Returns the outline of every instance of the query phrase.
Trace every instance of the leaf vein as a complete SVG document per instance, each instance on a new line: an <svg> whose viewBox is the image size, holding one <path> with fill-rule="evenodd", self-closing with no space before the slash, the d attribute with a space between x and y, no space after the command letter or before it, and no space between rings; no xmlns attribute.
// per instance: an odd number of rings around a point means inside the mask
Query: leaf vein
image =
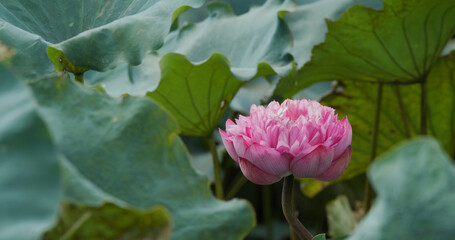
<svg viewBox="0 0 455 240"><path fill-rule="evenodd" d="M203 128L202 130L198 125L193 122L174 105L173 104L170 100L159 92L157 91L154 92L154 93L160 96L169 106L173 108L176 113L177 113L182 117L188 122L196 128L203 132ZM186 132L189 129L185 129ZM191 129L190 131L192 131Z"/></svg>
<svg viewBox="0 0 455 240"><path fill-rule="evenodd" d="M370 61L359 55L355 54L348 49L346 47L344 43L336 37L332 35L336 41L338 41L343 47L347 52L349 54L362 60L369 65L372 66L377 69L390 75L399 79L402 78L397 75L388 71L388 70L381 67L375 64Z"/></svg>
<svg viewBox="0 0 455 240"><path fill-rule="evenodd" d="M195 111L199 117L202 125L205 130L204 132L206 133L210 131L206 125L204 119L203 119L201 114L195 103L191 89L189 83L189 78L187 77L185 77L184 80L188 93L190 97L190 101ZM195 66L191 65L191 69L188 75L191 75L194 69L194 67Z"/></svg>
<svg viewBox="0 0 455 240"><path fill-rule="evenodd" d="M391 54L389 50L385 45L382 40L376 32L377 31L373 30L373 34L376 38L388 56L391 61L401 70L408 75L413 79L417 79L417 76L415 76L411 73L409 72L401 66ZM374 28L374 25L373 26Z"/></svg>

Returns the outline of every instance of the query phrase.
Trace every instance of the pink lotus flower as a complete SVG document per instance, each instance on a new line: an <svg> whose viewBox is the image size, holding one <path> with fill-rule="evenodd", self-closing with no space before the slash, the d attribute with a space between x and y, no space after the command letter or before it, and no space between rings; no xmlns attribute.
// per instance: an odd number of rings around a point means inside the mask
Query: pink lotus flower
<svg viewBox="0 0 455 240"><path fill-rule="evenodd" d="M226 123L226 132L219 130L224 144L228 153L239 165L246 178L255 183L263 185L278 182L281 178L291 174L299 178L313 178L324 181L330 181L336 179L344 172L348 165L351 157L351 148L352 130L347 118L339 121L332 108L324 106L315 101L307 100L286 100L281 105L273 100L267 107L252 105L250 111L250 117L241 116L233 122L229 119Z"/></svg>

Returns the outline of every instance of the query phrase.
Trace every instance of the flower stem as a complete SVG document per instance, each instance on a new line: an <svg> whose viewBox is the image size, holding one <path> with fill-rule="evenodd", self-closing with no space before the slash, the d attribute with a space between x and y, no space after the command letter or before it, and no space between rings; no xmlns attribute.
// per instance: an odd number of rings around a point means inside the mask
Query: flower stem
<svg viewBox="0 0 455 240"><path fill-rule="evenodd" d="M292 206L292 199L293 183L294 179L293 174L284 178L283 184L282 197L282 207L284 215L286 219L290 226L294 229L295 233L299 236L300 239L305 240L310 240L314 237L312 235L304 226L298 219L295 214L294 208Z"/></svg>
<svg viewBox="0 0 455 240"><path fill-rule="evenodd" d="M291 205L294 210L296 208L295 199L295 194L294 185L293 188L291 198ZM296 233L292 227L290 227L290 240L300 240L298 239L297 238ZM297 217L299 216L297 215L296 215Z"/></svg>
<svg viewBox="0 0 455 240"><path fill-rule="evenodd" d="M291 226L290 236L290 240L298 240L296 235L295 232Z"/></svg>
<svg viewBox="0 0 455 240"><path fill-rule="evenodd" d="M376 102L375 113L375 117L373 125L372 141L371 146L370 158L369 165L372 163L376 156L377 144L379 128L380 119L381 107L382 97L383 87L383 83L379 83L378 85L378 89ZM367 213L370 208L371 208L373 195L373 190L369 181L367 177L366 179L365 192L365 197L364 201L365 203L364 208L364 212Z"/></svg>
<svg viewBox="0 0 455 240"><path fill-rule="evenodd" d="M213 136L212 136L208 138L209 147L212 154L213 165L214 169L215 185L216 197L219 199L223 200L224 198L223 188L220 171L220 163L218 157L218 153L217 155L215 140L214 142Z"/></svg>

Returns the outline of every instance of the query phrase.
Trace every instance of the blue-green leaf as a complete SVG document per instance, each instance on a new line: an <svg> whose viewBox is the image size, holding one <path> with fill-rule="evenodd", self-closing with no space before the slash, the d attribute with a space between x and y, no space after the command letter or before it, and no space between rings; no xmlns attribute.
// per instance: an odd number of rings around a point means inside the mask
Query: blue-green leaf
<svg viewBox="0 0 455 240"><path fill-rule="evenodd" d="M225 202L215 199L210 191L208 179L197 174L193 169L188 158L188 153L180 139L176 134L176 125L171 117L156 104L147 98L125 97L118 99L109 97L95 90L86 88L65 78L47 78L31 83L35 98L59 148L77 172L72 171L73 176L84 178L84 192L96 188L96 194L90 197L96 205L106 195L110 196L110 200L120 205L125 204L138 208L146 209L159 204L169 209L173 222L172 239L242 239L255 224L254 213L248 203L242 200L234 200ZM67 191L68 199L79 200L82 193L76 192L76 196L72 195L72 191ZM78 181L73 181L73 187L77 186Z"/></svg>
<svg viewBox="0 0 455 240"><path fill-rule="evenodd" d="M46 126L37 113L29 93L26 88L0 64L0 113L0 240L35 240L40 239L42 233L52 227L57 218L61 192L58 160L58 156Z"/></svg>
<svg viewBox="0 0 455 240"><path fill-rule="evenodd" d="M162 79L157 89L147 95L159 103L168 111L170 112L177 121L181 134L193 136L209 136L217 126L224 112L228 107L230 102L243 83L234 77L231 72L229 66L229 62L220 54L215 54L205 62L199 65L194 65L183 56L179 54L169 53L163 57L160 63L162 70Z"/></svg>
<svg viewBox="0 0 455 240"><path fill-rule="evenodd" d="M455 214L455 187L453 183L455 179L455 167L450 159L438 143L433 139L421 138L406 143L379 158L369 169L369 177L377 195L372 208L360 224L357 229L348 240L356 240L411 239L451 239L455 234L455 229L452 224Z"/></svg>
<svg viewBox="0 0 455 240"><path fill-rule="evenodd" d="M233 12L231 8L227 3L217 2L208 5L209 17L201 23L189 24L170 34L159 54L171 52L179 53L184 55L195 64L206 60L215 53L221 53L232 63L231 70L238 79L248 80L256 76L268 75L277 73L283 76L287 75L292 68L291 57L286 53L291 44L291 35L285 22L280 16L286 11L290 11L295 5L289 0L270 0L260 7L254 7L247 13L237 16Z"/></svg>
<svg viewBox="0 0 455 240"><path fill-rule="evenodd" d="M179 14L190 7L197 7L203 4L204 0L143 0L139 1L131 0L124 1L116 0L64 1L44 0L40 1L8 0L0 3L0 40L16 50L18 54L13 60L17 70L28 76L39 76L44 73L51 71L51 65L46 55L46 48L51 45L62 51L73 65L94 70L104 71L114 67L121 62L126 62L133 65L138 65L146 53L160 48L165 37L168 33L172 22Z"/></svg>

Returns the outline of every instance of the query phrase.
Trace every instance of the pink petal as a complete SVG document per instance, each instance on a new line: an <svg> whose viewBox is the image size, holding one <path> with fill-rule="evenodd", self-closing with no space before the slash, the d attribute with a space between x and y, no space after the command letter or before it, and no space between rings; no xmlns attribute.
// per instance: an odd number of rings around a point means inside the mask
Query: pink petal
<svg viewBox="0 0 455 240"><path fill-rule="evenodd" d="M238 156L236 152L232 141L228 139L228 137L227 133L226 133L220 129L219 130L220 134L224 145L226 150L231 157L234 161L238 162Z"/></svg>
<svg viewBox="0 0 455 240"><path fill-rule="evenodd" d="M312 178L320 175L329 168L332 162L334 151L333 147L327 147L323 145L319 145L318 147L308 154L300 158L297 157L292 161L290 169L292 173L295 177L302 178Z"/></svg>
<svg viewBox="0 0 455 240"><path fill-rule="evenodd" d="M235 151L236 152L238 157L244 157L245 152L248 147L248 145L244 138L241 136L235 136L233 140L233 144Z"/></svg>
<svg viewBox="0 0 455 240"><path fill-rule="evenodd" d="M287 152L289 152L288 136L287 129L282 129L279 136L278 141L276 148L276 150L282 153Z"/></svg>
<svg viewBox="0 0 455 240"><path fill-rule="evenodd" d="M245 176L247 179L256 184L263 185L271 184L276 182L280 180L282 178L279 176L275 176L260 169L248 161L247 159L240 157L239 160L239 164L242 172Z"/></svg>
<svg viewBox="0 0 455 240"><path fill-rule="evenodd" d="M305 142L306 139L303 139L299 146L295 149L296 151L297 152L293 152L296 157L296 159L298 159L310 153L315 150L315 149L321 145L322 144L314 145L309 145L308 142ZM298 149L298 153L297 151Z"/></svg>
<svg viewBox="0 0 455 240"><path fill-rule="evenodd" d="M342 137L338 143L334 146L335 150L334 158L337 159L345 152L347 147L351 145L352 137L352 130L351 126L348 121L346 117L345 119L341 120L344 121L345 125L345 130Z"/></svg>
<svg viewBox="0 0 455 240"><path fill-rule="evenodd" d="M291 143L295 142L298 138L299 135L301 135L301 130L300 128L296 126L292 126L290 130L289 131L289 141L287 142Z"/></svg>
<svg viewBox="0 0 455 240"><path fill-rule="evenodd" d="M252 164L263 171L276 176L284 176L289 174L289 155L284 155L272 148L252 143L245 152L244 158L248 160Z"/></svg>
<svg viewBox="0 0 455 240"><path fill-rule="evenodd" d="M227 130L233 126L236 126L236 124L230 119L229 118L226 122L226 131L229 132L229 130Z"/></svg>
<svg viewBox="0 0 455 240"><path fill-rule="evenodd" d="M351 146L348 146L348 147L344 153L342 154L340 158L336 159L330 167L323 173L315 178L316 179L322 181L331 181L341 176L342 174L346 169L349 163L351 156L352 150Z"/></svg>

